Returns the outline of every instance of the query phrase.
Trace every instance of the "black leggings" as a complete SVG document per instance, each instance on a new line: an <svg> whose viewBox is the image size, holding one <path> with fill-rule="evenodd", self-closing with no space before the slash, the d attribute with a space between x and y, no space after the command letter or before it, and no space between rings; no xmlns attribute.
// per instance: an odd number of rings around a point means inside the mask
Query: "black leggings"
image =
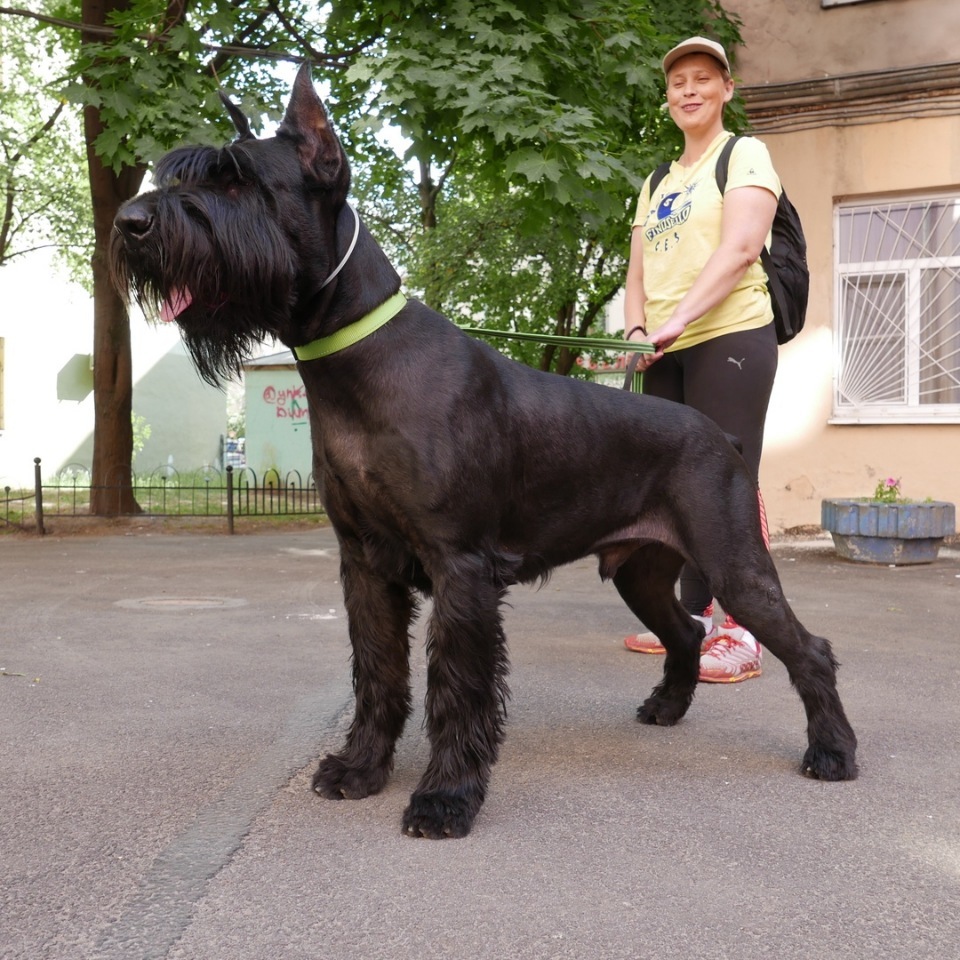
<svg viewBox="0 0 960 960"><path fill-rule="evenodd" d="M754 479L758 482L765 418L778 362L778 346L773 323L762 328L722 335L695 346L667 353L644 373L643 393L688 405L708 416L726 432L740 441L744 458ZM687 563L681 574L681 603L688 612L700 615L713 598L694 564Z"/></svg>

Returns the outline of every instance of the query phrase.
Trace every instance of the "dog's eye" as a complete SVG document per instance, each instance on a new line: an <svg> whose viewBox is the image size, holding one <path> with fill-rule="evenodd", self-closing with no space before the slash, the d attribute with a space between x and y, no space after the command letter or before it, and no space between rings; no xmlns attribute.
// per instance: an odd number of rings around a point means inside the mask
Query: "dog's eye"
<svg viewBox="0 0 960 960"><path fill-rule="evenodd" d="M250 167L245 153L235 147L227 147L218 151L210 172L211 178L214 183L224 188L234 191L247 185L251 182Z"/></svg>
<svg viewBox="0 0 960 960"><path fill-rule="evenodd" d="M233 164L228 161L217 165L217 166L211 173L212 180L219 185L225 188L233 188L241 186L245 180L240 170Z"/></svg>

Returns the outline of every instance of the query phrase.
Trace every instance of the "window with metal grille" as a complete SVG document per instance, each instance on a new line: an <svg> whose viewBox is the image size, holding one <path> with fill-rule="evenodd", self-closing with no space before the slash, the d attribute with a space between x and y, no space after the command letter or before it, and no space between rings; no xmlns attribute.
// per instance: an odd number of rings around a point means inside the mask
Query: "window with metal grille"
<svg viewBox="0 0 960 960"><path fill-rule="evenodd" d="M960 196L935 196L837 205L835 231L837 303L834 420L857 422L929 422L960 421Z"/></svg>

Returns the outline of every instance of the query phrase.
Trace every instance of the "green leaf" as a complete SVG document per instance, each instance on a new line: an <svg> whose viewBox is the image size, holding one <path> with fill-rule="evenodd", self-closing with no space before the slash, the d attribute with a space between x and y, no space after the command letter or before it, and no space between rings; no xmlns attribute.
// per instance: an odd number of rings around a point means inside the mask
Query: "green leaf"
<svg viewBox="0 0 960 960"><path fill-rule="evenodd" d="M531 148L525 148L517 151L508 158L506 165L506 173L508 177L519 175L531 182L537 182L544 179L554 182L558 181L562 174L562 168L558 162Z"/></svg>

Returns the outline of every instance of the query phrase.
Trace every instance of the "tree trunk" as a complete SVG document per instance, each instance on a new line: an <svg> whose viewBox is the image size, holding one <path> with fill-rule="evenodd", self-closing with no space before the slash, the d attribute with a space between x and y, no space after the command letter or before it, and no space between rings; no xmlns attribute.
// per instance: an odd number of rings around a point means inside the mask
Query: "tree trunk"
<svg viewBox="0 0 960 960"><path fill-rule="evenodd" d="M551 371L563 375L568 375L579 355L579 351L574 352L569 348L549 344L544 346L540 361L540 370ZM576 309L576 301L567 301L560 306L555 315L554 334L561 336L573 336L572 325Z"/></svg>
<svg viewBox="0 0 960 960"><path fill-rule="evenodd" d="M437 224L436 215L436 204L439 188L432 178L430 162L422 158L418 158L420 173L420 179L418 185L418 189L421 211L421 224L425 231L435 228Z"/></svg>
<svg viewBox="0 0 960 960"><path fill-rule="evenodd" d="M432 178L430 161L419 157L420 179L418 185L421 215L421 225L425 236L437 227L436 210L436 203L439 192L439 187ZM434 257L430 263L425 265L425 275L426 279L423 294L423 302L432 308L442 312L442 304L441 285L437 276L438 264Z"/></svg>
<svg viewBox="0 0 960 960"><path fill-rule="evenodd" d="M95 240L92 262L94 303L94 449L91 476L91 513L100 516L139 513L132 486L133 433L132 428L132 365L129 320L125 305L111 282L106 257L114 217L123 202L137 193L145 173L144 166L125 167L118 173L104 166L93 147L103 128L99 110L93 105L84 108L84 126ZM128 0L82 0L82 22L96 26L106 25L108 14L128 7ZM84 43L96 43L98 38L86 33L81 36Z"/></svg>
<svg viewBox="0 0 960 960"><path fill-rule="evenodd" d="M100 516L140 513L140 508L135 499L132 484L133 431L132 426L132 362L129 320L125 306L112 284L104 257L105 244L109 234L98 227L92 264L94 299L94 405L95 414L90 513ZM99 200L102 207L99 217L111 223L120 201L108 183L110 175L90 179L95 208ZM100 180L100 190L95 185L95 180Z"/></svg>

